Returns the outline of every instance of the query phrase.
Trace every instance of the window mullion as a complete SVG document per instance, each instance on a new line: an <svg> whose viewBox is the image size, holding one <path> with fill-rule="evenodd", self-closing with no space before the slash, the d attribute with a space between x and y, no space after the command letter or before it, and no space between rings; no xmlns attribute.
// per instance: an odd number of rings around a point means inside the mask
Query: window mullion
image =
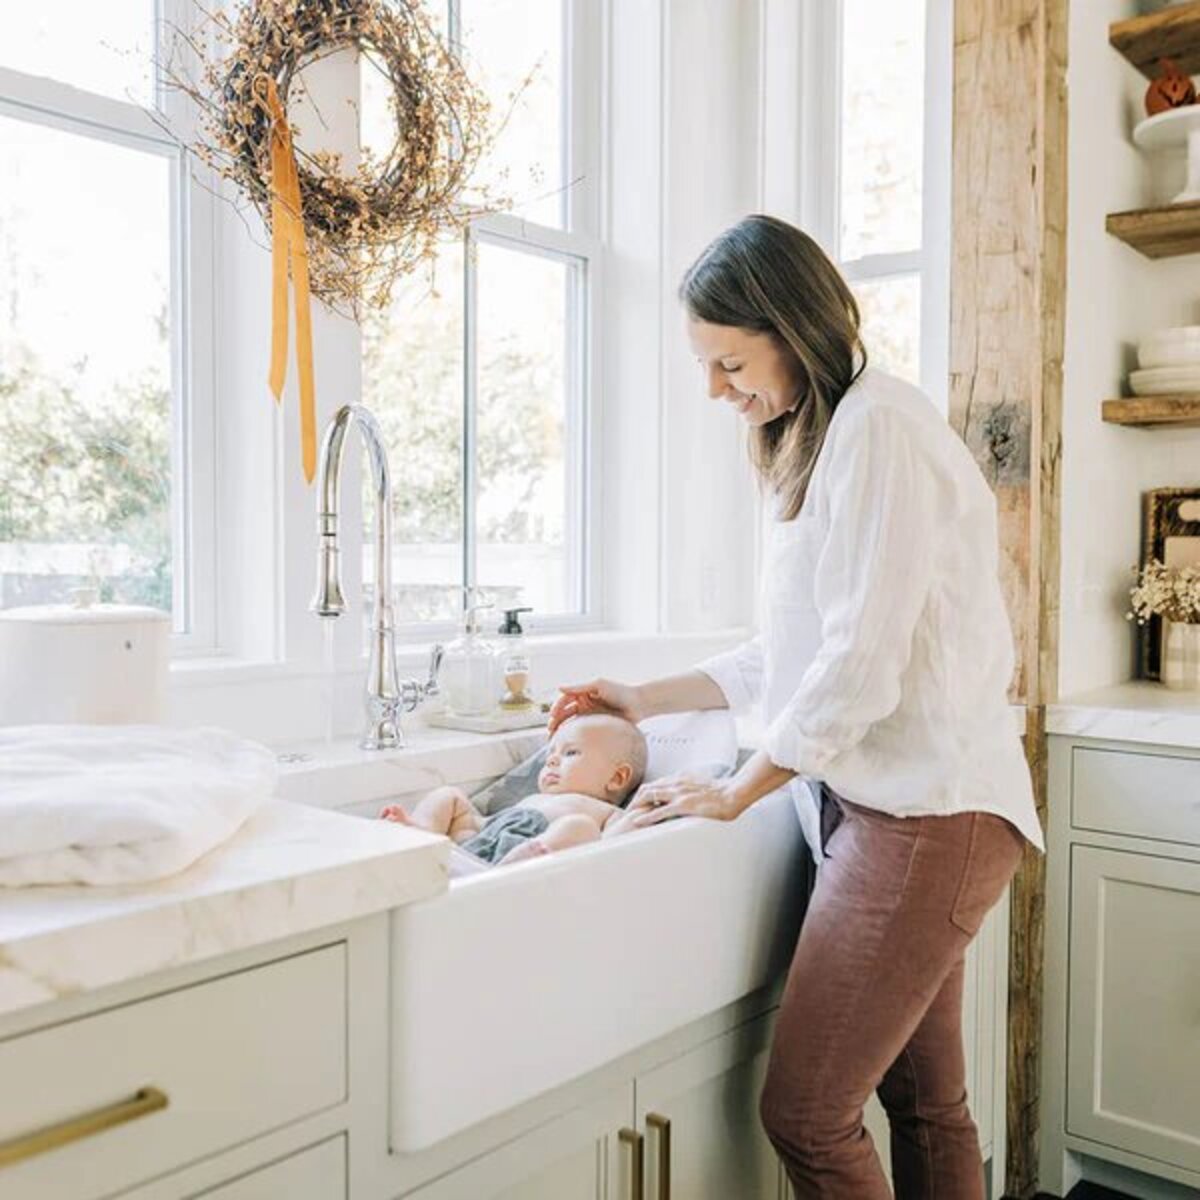
<svg viewBox="0 0 1200 1200"><path fill-rule="evenodd" d="M157 122L148 110L136 104L82 91L67 84L0 66L0 100L12 116L62 129L73 133L93 136L137 149L175 150L177 142Z"/></svg>
<svg viewBox="0 0 1200 1200"><path fill-rule="evenodd" d="M478 310L478 282L477 243L468 227L464 235L463 278L464 285L463 360L463 545L462 576L465 586L474 587L477 579L477 555L476 500L478 487L477 454Z"/></svg>
<svg viewBox="0 0 1200 1200"><path fill-rule="evenodd" d="M590 558L591 534L587 498L590 487L589 455L586 434L588 427L588 406L591 398L588 386L588 366L590 347L589 295L590 287L588 263L580 263L572 269L567 296L566 344L565 349L566 374L568 390L564 418L566 489L565 537L570 576L575 593L568 601L573 609L586 612L592 607L590 594L591 583L587 569Z"/></svg>

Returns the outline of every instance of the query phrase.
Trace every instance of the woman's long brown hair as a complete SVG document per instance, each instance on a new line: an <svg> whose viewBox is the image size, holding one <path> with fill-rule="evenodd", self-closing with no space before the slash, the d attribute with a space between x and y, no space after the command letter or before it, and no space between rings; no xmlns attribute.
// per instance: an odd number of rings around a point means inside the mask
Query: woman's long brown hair
<svg viewBox="0 0 1200 1200"><path fill-rule="evenodd" d="M713 324L776 335L799 360L802 380L797 408L749 431L750 457L763 483L779 497L781 519L791 520L800 512L811 475L837 404L866 367L866 353L860 338L860 314L855 298L833 263L806 233L777 218L758 214L746 217L710 243L684 275L678 294L691 317Z"/></svg>

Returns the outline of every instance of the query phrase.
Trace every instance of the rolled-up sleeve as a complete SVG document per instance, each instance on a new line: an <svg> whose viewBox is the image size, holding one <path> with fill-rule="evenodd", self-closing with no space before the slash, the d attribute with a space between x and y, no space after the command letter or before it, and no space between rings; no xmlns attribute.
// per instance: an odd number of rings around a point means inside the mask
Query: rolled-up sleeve
<svg viewBox="0 0 1200 1200"><path fill-rule="evenodd" d="M772 762L810 777L822 777L834 759L860 742L872 725L888 717L899 705L903 677L910 663L915 629L929 594L936 551L936 481L919 451L909 417L888 408L874 408L847 418L829 450L829 529L818 556L814 580L814 597L820 623L820 646L793 696L770 724L763 745Z"/></svg>
<svg viewBox="0 0 1200 1200"><path fill-rule="evenodd" d="M763 652L761 638L755 637L740 645L703 661L696 668L712 679L724 694L730 709L735 713L743 713L753 707L761 699L763 680Z"/></svg>

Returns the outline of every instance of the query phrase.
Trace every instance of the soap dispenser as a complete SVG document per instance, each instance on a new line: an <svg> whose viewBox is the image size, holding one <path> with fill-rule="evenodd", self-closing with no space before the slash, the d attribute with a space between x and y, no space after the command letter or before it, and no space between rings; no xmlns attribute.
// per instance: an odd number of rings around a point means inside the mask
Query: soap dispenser
<svg viewBox="0 0 1200 1200"><path fill-rule="evenodd" d="M481 635L478 614L494 606L489 602L473 602L475 589L468 588L461 635L446 646L440 674L440 685L446 700L447 712L457 716L481 716L493 711L496 705L498 655L488 640Z"/></svg>
<svg viewBox="0 0 1200 1200"><path fill-rule="evenodd" d="M523 629L520 622L520 614L534 611L527 606L504 610L506 618L498 631L500 664L505 690L500 702L500 707L508 712L526 710L534 707L534 700L529 693L530 681L530 662Z"/></svg>

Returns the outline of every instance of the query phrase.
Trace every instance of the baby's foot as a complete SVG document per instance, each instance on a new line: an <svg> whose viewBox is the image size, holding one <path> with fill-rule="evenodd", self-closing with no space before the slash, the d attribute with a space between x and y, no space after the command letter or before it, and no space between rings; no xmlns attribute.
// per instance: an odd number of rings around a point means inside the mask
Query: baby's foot
<svg viewBox="0 0 1200 1200"><path fill-rule="evenodd" d="M382 819L406 825L411 825L412 821L401 805L388 805L379 812L379 818Z"/></svg>

